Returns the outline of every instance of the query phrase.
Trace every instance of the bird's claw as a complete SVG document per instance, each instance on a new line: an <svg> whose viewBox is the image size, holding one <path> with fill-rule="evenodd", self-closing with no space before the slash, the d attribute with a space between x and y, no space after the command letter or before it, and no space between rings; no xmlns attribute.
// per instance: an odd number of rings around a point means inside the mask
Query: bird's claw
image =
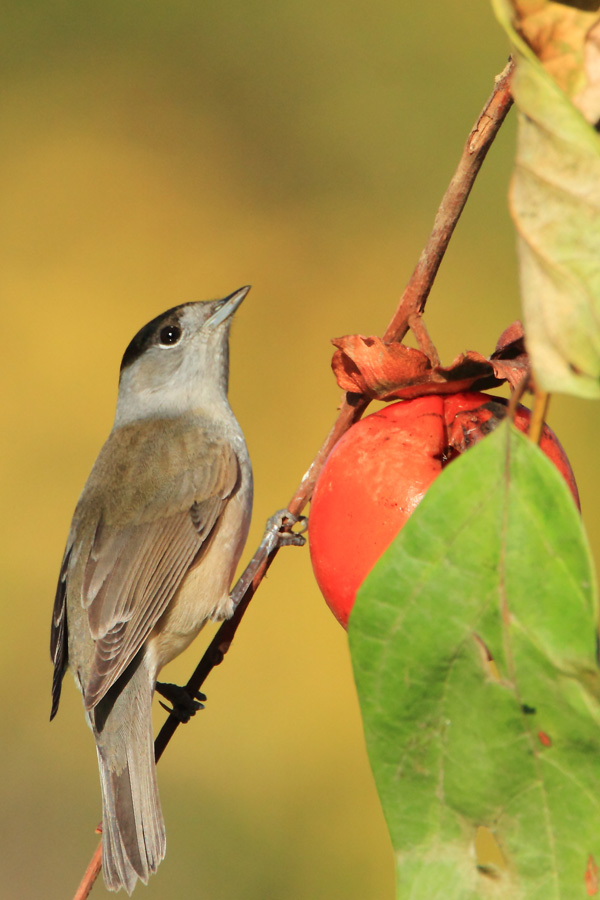
<svg viewBox="0 0 600 900"><path fill-rule="evenodd" d="M268 553L277 548L288 546L304 546L306 540L303 535L308 526L308 518L304 516L295 516L286 509L281 509L268 519L266 528L265 537ZM284 528L291 529L297 525L300 525L300 531L282 530Z"/></svg>
<svg viewBox="0 0 600 900"><path fill-rule="evenodd" d="M165 703L159 701L160 706L182 723L187 723L190 719L199 710L205 708L203 702L207 699L205 694L199 691L192 697L186 687L168 683L156 682L155 690L171 703L173 707L168 707Z"/></svg>

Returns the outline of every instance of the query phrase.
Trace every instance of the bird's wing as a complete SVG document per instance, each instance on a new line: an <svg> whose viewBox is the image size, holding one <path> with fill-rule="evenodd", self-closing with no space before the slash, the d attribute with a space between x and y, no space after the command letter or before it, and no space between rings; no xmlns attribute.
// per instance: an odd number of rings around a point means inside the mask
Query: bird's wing
<svg viewBox="0 0 600 900"><path fill-rule="evenodd" d="M60 698L63 678L67 668L68 660L67 627L66 592L66 581L71 551L71 547L67 544L61 567L55 598L52 618L50 652L54 667L52 687L52 706L50 720L57 714Z"/></svg>
<svg viewBox="0 0 600 900"><path fill-rule="evenodd" d="M110 438L102 453L112 459L112 473L119 472L118 483L112 487L121 494L119 503L109 500L87 502L97 511L95 530L79 548L75 539L72 555L82 567L81 599L86 610L94 651L84 690L85 705L90 710L101 700L135 657L178 589L187 571L206 549L226 503L239 484L239 463L234 450L227 442L207 433L205 441L191 440L189 432L174 436L171 428L162 439L154 422L147 427L151 438L135 448L126 440L110 448ZM163 452L180 454L182 464L174 467L180 474L174 478L163 477L155 484L157 467L148 465L147 452L154 459ZM86 502L85 491L79 504ZM101 453L97 465L103 466ZM69 589L69 576L67 568L67 593Z"/></svg>

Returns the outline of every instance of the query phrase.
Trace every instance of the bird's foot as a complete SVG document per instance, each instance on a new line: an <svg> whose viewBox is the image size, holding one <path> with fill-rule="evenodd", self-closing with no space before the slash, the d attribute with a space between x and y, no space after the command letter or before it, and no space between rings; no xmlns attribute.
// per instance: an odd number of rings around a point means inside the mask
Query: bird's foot
<svg viewBox="0 0 600 900"><path fill-rule="evenodd" d="M268 520L263 540L269 553L274 549L286 546L304 546L306 540L303 534L307 529L308 525L308 518L304 516L295 516L286 509L283 509L278 511ZM297 532L290 529L297 525L301 527ZM291 530L281 530L286 528Z"/></svg>
<svg viewBox="0 0 600 900"><path fill-rule="evenodd" d="M207 699L205 694L198 692L192 697L186 687L170 683L156 682L155 690L172 704L171 708L159 701L160 705L171 715L172 715L182 723L187 723L190 719L199 710L204 708L204 704L201 702Z"/></svg>

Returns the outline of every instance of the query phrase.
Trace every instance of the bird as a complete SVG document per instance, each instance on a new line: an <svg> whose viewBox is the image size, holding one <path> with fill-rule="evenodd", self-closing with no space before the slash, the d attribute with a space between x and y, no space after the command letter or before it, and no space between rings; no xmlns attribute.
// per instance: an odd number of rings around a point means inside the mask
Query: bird
<svg viewBox="0 0 600 900"><path fill-rule="evenodd" d="M90 473L75 509L58 580L51 627L51 656L54 666L51 719L57 714L65 669L70 668L82 693L85 716L95 738L102 795L102 866L106 887L131 894L139 878L145 884L166 854L166 839L155 770L151 708L159 671L190 644L207 621L229 618L233 611L229 590L246 540L251 518L253 494L252 470L244 435L228 403L229 335L232 317L251 288L247 285L221 300L188 302L167 310L144 326L129 343L122 358L114 425Z"/></svg>

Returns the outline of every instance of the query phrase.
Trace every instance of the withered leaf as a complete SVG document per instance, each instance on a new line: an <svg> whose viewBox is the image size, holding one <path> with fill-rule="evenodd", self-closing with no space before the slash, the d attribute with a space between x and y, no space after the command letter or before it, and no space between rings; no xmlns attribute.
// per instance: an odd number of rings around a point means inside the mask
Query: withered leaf
<svg viewBox="0 0 600 900"><path fill-rule="evenodd" d="M449 366L433 365L424 353L397 342L386 342L375 336L349 335L334 339L332 343L337 348L332 358L332 367L339 386L345 391L362 394L376 400L409 399L428 394L450 393L473 390L483 390L498 386L507 381L515 388L529 372L528 360L524 345L523 330L520 322L516 322L503 332L490 359L475 351L462 352Z"/></svg>

